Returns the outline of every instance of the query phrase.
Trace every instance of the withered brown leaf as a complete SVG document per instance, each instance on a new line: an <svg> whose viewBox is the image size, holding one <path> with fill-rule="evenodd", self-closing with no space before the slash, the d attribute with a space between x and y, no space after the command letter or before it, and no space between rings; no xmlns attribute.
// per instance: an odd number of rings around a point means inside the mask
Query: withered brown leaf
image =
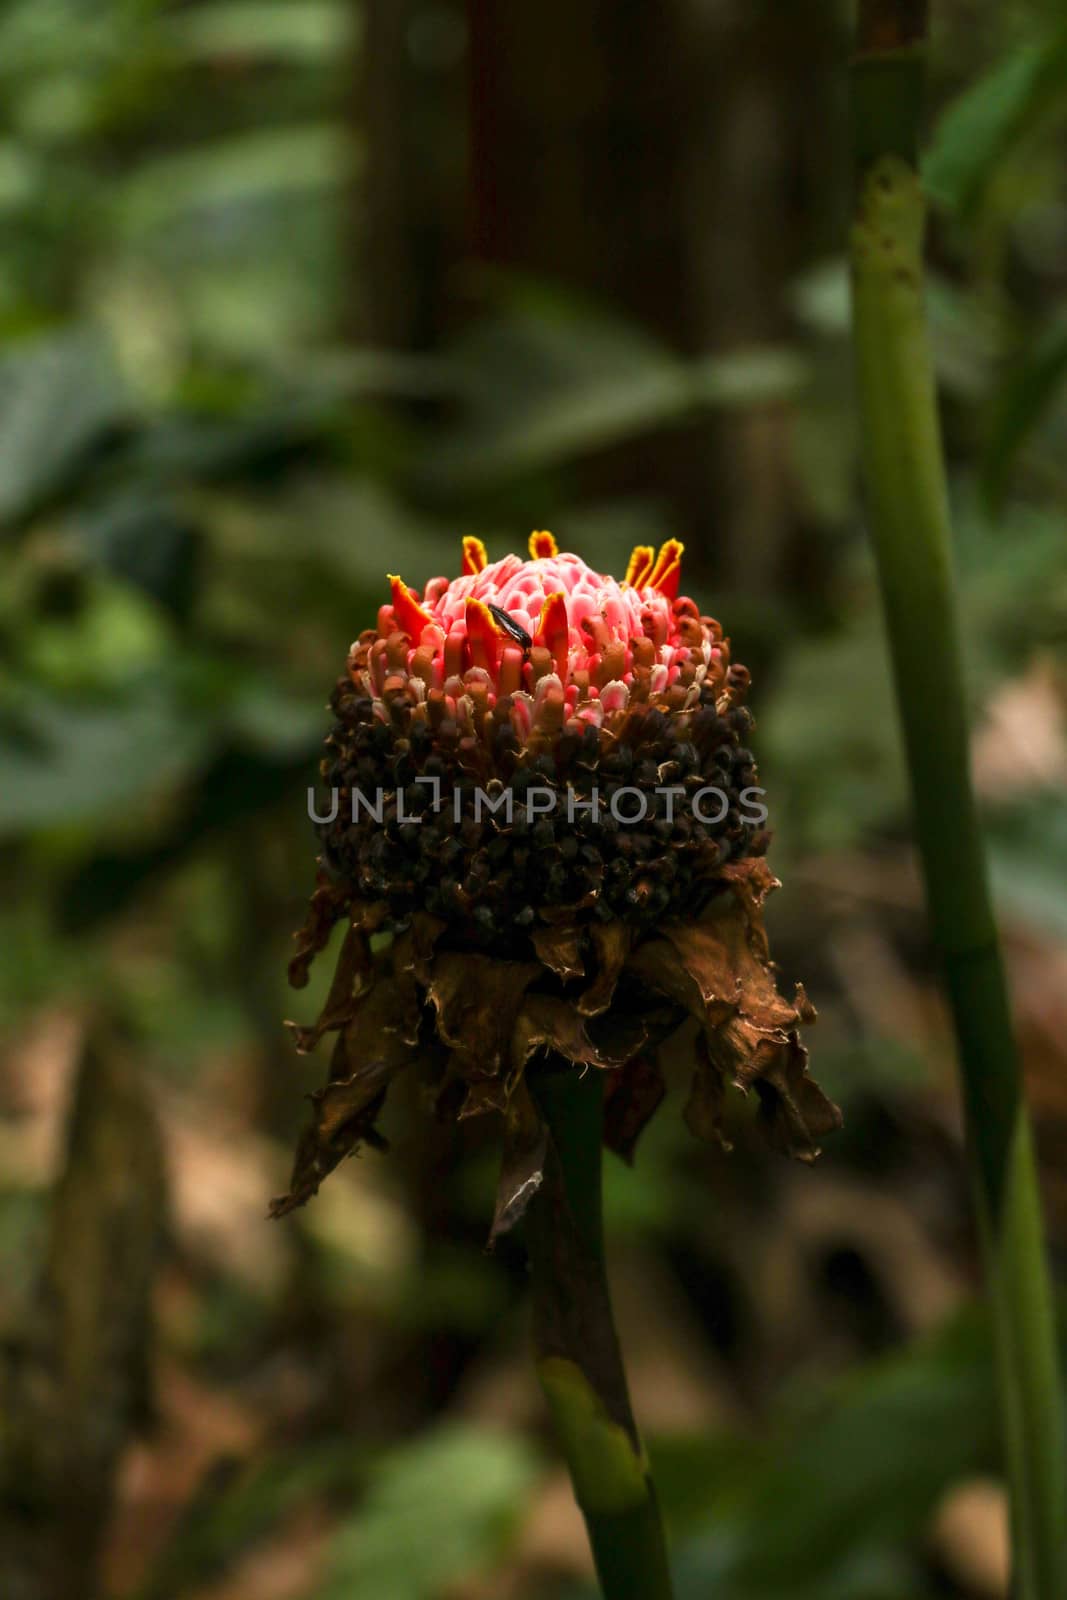
<svg viewBox="0 0 1067 1600"><path fill-rule="evenodd" d="M288 1194L271 1202L271 1216L281 1216L315 1195L323 1178L363 1142L380 1143L373 1127L392 1078L418 1058L419 1000L414 980L403 968L404 956L393 947L374 963L379 979L357 1002L334 1047L327 1084L311 1094L313 1119L298 1143Z"/></svg>
<svg viewBox="0 0 1067 1600"><path fill-rule="evenodd" d="M581 952L579 930L573 922L536 929L532 935L532 941L540 962L565 982L584 975L585 967Z"/></svg>
<svg viewBox="0 0 1067 1600"><path fill-rule="evenodd" d="M513 1029L526 991L543 970L538 963L502 961L489 956L449 950L436 956L427 994L437 1012L437 1035L462 1058L464 1077L496 1077L509 1060Z"/></svg>
<svg viewBox="0 0 1067 1600"><path fill-rule="evenodd" d="M369 939L361 924L350 925L345 937L325 1004L314 1024L310 1026L301 1026L291 1021L285 1024L293 1033L298 1053L307 1054L314 1048L325 1033L343 1027L352 1017L371 968Z"/></svg>
<svg viewBox="0 0 1067 1600"><path fill-rule="evenodd" d="M651 987L686 1006L705 1028L706 1054L699 1064L686 1115L687 1124L706 1137L708 1133L721 1140L721 1085L731 1082L746 1092L754 1087L760 1095L762 1119L773 1144L806 1161L818 1155L820 1137L840 1125L840 1114L806 1072L807 1054L796 1033L799 1025L813 1021L816 1014L801 987L792 1003L778 992L759 913L763 897L772 885L754 872L744 877L745 891L717 901L703 920L692 924L664 923L661 938L641 945L630 956L629 969Z"/></svg>
<svg viewBox="0 0 1067 1600"><path fill-rule="evenodd" d="M578 1009L584 1016L593 1017L606 1010L611 1003L617 983L633 941L633 931L627 923L617 919L609 922L591 924L590 935L596 957L596 974L591 984L578 1000Z"/></svg>
<svg viewBox="0 0 1067 1600"><path fill-rule="evenodd" d="M542 1048L554 1051L575 1065L601 1067L609 1065L587 1033L584 1021L569 1002L553 996L534 994L527 996L514 1028L511 1049L512 1068L516 1074L521 1073L531 1055Z"/></svg>

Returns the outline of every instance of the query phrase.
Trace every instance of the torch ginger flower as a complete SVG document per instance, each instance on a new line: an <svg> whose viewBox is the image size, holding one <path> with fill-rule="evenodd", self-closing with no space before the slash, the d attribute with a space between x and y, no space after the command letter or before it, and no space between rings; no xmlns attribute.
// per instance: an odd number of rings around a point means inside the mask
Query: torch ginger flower
<svg viewBox="0 0 1067 1600"><path fill-rule="evenodd" d="M301 1052L336 1032L328 1083L312 1096L314 1116L297 1152L290 1193L273 1203L277 1215L309 1199L327 1173L362 1142L383 1143L375 1125L391 1080L410 1067L428 1073L442 1114L501 1116L506 1144L492 1236L514 1225L541 1181L545 1136L526 1076L544 1055L606 1074L605 1141L626 1157L665 1091L657 1054L689 1016L700 1023L686 1122L696 1134L721 1140L726 1085L755 1090L770 1140L792 1155L811 1160L840 1115L809 1076L797 1029L816 1015L799 984L792 1000L777 992L762 922L762 901L777 884L766 865L757 771L749 748L748 672L734 663L719 624L678 593L683 546L637 547L622 582L595 572L542 531L531 536L529 561L510 555L490 565L480 540L464 539L461 577L431 579L420 594L395 575L377 620L353 645L331 702L336 719L320 772L339 800L331 820L320 824L320 878L289 974L297 988L339 918L348 926L325 1008L312 1028L294 1028Z"/></svg>

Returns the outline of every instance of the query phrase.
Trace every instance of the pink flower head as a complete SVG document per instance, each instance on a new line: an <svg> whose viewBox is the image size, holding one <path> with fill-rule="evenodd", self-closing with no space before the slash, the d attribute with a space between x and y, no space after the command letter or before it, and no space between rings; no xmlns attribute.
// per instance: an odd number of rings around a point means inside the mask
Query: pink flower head
<svg viewBox="0 0 1067 1600"><path fill-rule="evenodd" d="M374 639L364 635L356 648L379 696L397 669L420 684L424 695L444 695L453 705L471 690L490 712L502 698L511 698L514 729L522 741L545 716L551 724L572 717L599 726L606 714L625 711L631 698L657 698L679 684L687 690L726 670L716 624L700 617L694 602L678 595L682 544L669 539L655 555L651 546L635 548L623 581L594 571L578 554L560 553L550 532L532 533L528 561L511 554L490 565L480 539L464 539L461 577L430 579L420 596L398 576L391 577L392 602L380 608Z"/></svg>

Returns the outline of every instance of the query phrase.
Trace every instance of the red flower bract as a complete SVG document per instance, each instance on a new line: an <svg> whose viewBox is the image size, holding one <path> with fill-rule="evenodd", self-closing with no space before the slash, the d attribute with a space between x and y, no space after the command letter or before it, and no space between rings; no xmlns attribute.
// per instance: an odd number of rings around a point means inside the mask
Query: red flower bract
<svg viewBox="0 0 1067 1600"><path fill-rule="evenodd" d="M762 927L761 903L771 887L755 760L748 748L747 671L734 664L719 624L678 593L682 546L635 549L624 581L600 575L542 531L531 536L530 559L489 563L480 540L464 539L461 577L430 579L420 595L395 576L375 627L359 635L331 701L336 718L321 772L337 803L322 825L319 882L289 975L298 987L338 918L350 925L329 999L315 1027L296 1031L303 1050L329 1030L338 1033L329 1082L314 1098L315 1118L298 1152L291 1192L274 1205L279 1213L307 1198L340 1157L376 1135L375 1120L394 1074L417 1063L430 1074L441 1111L500 1113L508 1131L495 1231L512 1224L533 1192L543 1136L525 1078L546 1056L610 1074L606 1137L626 1155L663 1092L657 1051L690 1013L703 1027L687 1121L699 1133L720 1130L724 1086L755 1087L773 1140L795 1154L810 1156L839 1115L807 1075L796 1026L815 1017L801 990L793 1003L777 994Z"/></svg>

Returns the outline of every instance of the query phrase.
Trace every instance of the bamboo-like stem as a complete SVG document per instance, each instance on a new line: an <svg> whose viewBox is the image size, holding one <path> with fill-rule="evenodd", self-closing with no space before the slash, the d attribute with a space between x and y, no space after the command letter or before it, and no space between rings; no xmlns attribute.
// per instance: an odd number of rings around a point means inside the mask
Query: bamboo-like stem
<svg viewBox="0 0 1067 1600"><path fill-rule="evenodd" d="M922 301L924 205L916 169L925 15L915 0L866 0L860 7L859 48L854 67L854 124L860 188L851 241L854 340L868 507L910 771L915 829L924 871L933 938L941 955L958 1044L975 1200L994 1322L1004 1449L1012 1498L1015 1600L1061 1600L1067 1592L1067 1479L1064 1462L1064 1419L1030 1126L1022 1089L1006 984L969 766L967 717L952 559L948 499L929 343Z"/></svg>
<svg viewBox="0 0 1067 1600"><path fill-rule="evenodd" d="M602 1207L602 1080L595 1070L582 1076L569 1064L551 1063L530 1081L549 1134L543 1186L530 1207L526 1227L532 1274L535 1357L539 1376L569 1468L576 1498L586 1522L604 1600L671 1600L672 1590L664 1532L647 1464L634 1423L613 1315L604 1259Z"/></svg>

